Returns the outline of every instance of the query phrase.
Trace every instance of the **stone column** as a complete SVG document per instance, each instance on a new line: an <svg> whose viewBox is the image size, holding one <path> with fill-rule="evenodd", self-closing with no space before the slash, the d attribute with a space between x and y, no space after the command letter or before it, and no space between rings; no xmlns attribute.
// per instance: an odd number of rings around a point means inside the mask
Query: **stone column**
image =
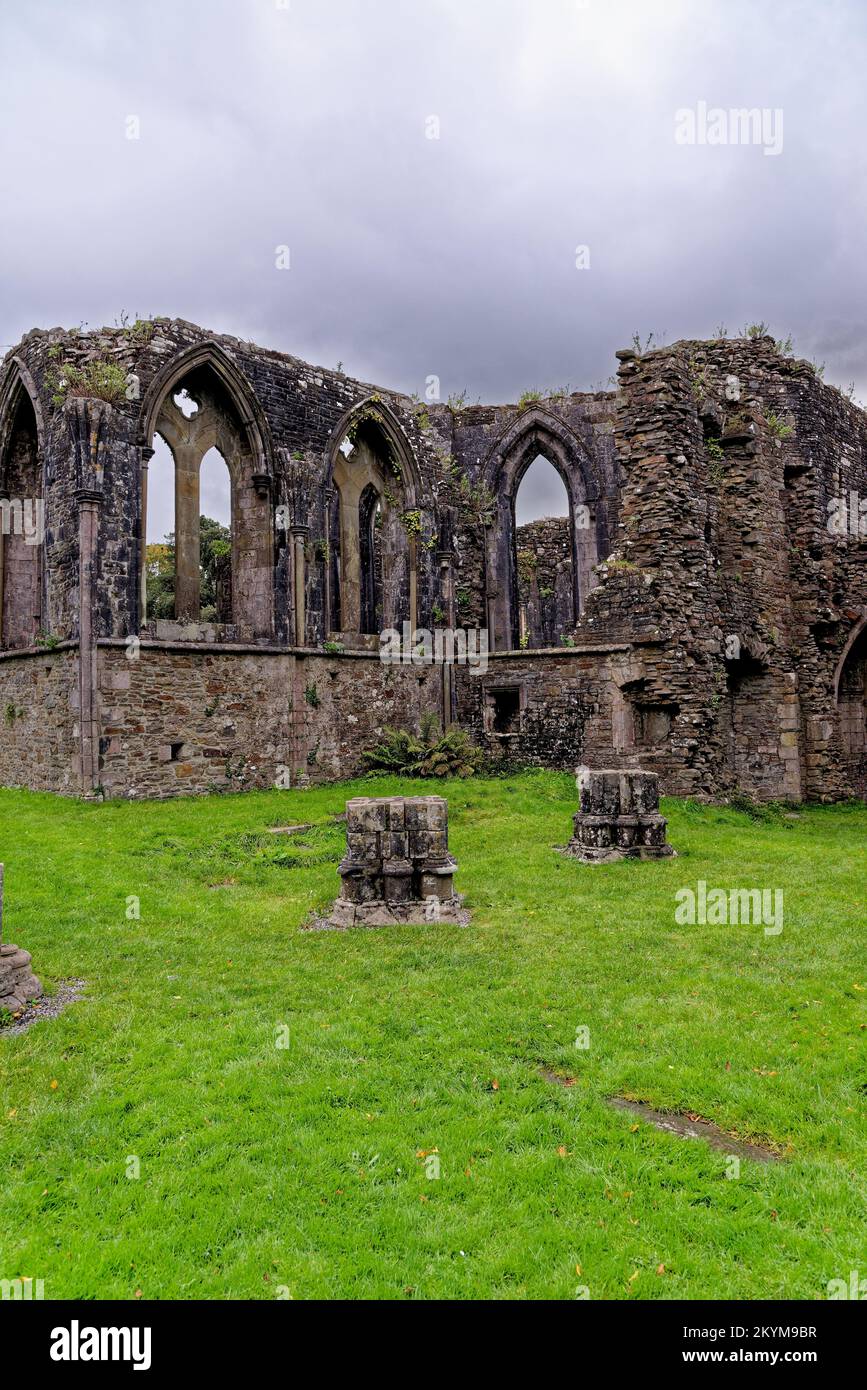
<svg viewBox="0 0 867 1390"><path fill-rule="evenodd" d="M96 580L99 534L99 521L102 493L97 490L83 488L76 491L79 519L79 667L78 676L80 751L80 773L82 792L88 795L98 784L97 667L97 642L98 632Z"/></svg>
<svg viewBox="0 0 867 1390"><path fill-rule="evenodd" d="M306 573L305 546L309 531L308 526L293 524L290 529L293 558L293 598L294 620L294 642L297 647L306 646Z"/></svg>
<svg viewBox="0 0 867 1390"><path fill-rule="evenodd" d="M409 619L411 631L416 632L418 625L418 586L417 563L417 538L412 534L408 539L409 601Z"/></svg>
<svg viewBox="0 0 867 1390"><path fill-rule="evenodd" d="M498 530L510 524L508 511L505 518L501 517L499 529L494 516L484 517L484 547L486 614L488 633L489 651L508 650L511 645L510 618L508 611L508 585L504 584L499 572L500 548ZM506 507L510 506L508 499L504 499Z"/></svg>
<svg viewBox="0 0 867 1390"><path fill-rule="evenodd" d="M453 876L457 866L448 849L447 802L439 796L415 797L355 798L347 802L347 853L338 870L342 880L341 894L331 909L330 924L341 927L356 925L378 926L399 923L446 922L463 925L469 920L459 895L454 893Z"/></svg>
<svg viewBox="0 0 867 1390"><path fill-rule="evenodd" d="M454 558L451 551L437 551L437 558L440 581L440 591L446 626L454 632L456 624L454 572ZM447 730L451 726L454 697L454 674L452 664L444 662L442 668L442 694L441 719L443 730Z"/></svg>
<svg viewBox="0 0 867 1390"><path fill-rule="evenodd" d="M331 538L332 509L334 493L333 487L324 490L324 529L325 551L323 586L323 615L322 630L326 641L332 628L332 571Z"/></svg>
<svg viewBox="0 0 867 1390"><path fill-rule="evenodd" d="M148 465L155 452L151 446L141 446L140 451L141 458L140 467L140 535L139 558L140 571L139 578L139 629L147 620L147 553L148 515L147 511L148 501Z"/></svg>
<svg viewBox="0 0 867 1390"><path fill-rule="evenodd" d="M199 621L201 608L200 591L200 474L201 458L198 448L178 444L175 449L175 618L180 621Z"/></svg>
<svg viewBox="0 0 867 1390"><path fill-rule="evenodd" d="M360 632L361 622L361 578L359 520L359 509L360 493L356 487L348 483L341 491L340 519L341 531L341 631L348 633Z"/></svg>

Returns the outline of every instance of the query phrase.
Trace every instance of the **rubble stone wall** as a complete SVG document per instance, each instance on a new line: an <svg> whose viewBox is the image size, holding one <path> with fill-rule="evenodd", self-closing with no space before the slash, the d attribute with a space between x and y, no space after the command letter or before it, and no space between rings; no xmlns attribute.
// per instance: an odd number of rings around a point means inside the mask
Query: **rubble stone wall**
<svg viewBox="0 0 867 1390"><path fill-rule="evenodd" d="M74 647L60 650L0 655L0 785L77 795L81 789L78 761L77 713L78 699L78 653Z"/></svg>
<svg viewBox="0 0 867 1390"><path fill-rule="evenodd" d="M22 574L22 545L6 545L6 649L0 656L0 709L10 710L0 774L7 784L122 795L168 795L228 786L272 785L282 765L294 781L347 776L385 723L414 729L426 711L458 720L482 741L526 761L562 766L581 761L656 771L666 792L718 798L737 788L762 799L867 796L867 714L861 698L867 618L867 415L767 337L682 342L644 354L621 350L616 392L534 394L505 406L425 403L178 320L160 319L91 333L35 330L7 355L0 373L0 498L26 483L45 500L45 529L38 565ZM196 450L213 435L230 464L239 526L233 538L232 585L240 621L221 625L143 624L143 486L155 429L172 416L171 397L184 385L209 412L196 429ZM382 510L376 542L383 618L413 617L420 628L486 628L493 651L487 673L380 665L369 622L359 621L360 534L338 516L338 498L353 498L354 478L374 479ZM560 473L571 501L571 533L514 527L514 498L527 467L541 453ZM563 554L572 549L579 610L568 633ZM189 455L184 523L195 542L195 459ZM529 592L518 553L536 547L535 594ZM350 615L362 631L342 631L333 651L334 617ZM42 652L20 651L38 622ZM185 569L187 591L196 587L194 550ZM520 645L522 605L530 619L526 651ZM140 661L128 660L128 643L141 637ZM175 449L191 444L179 419Z"/></svg>
<svg viewBox="0 0 867 1390"><path fill-rule="evenodd" d="M142 643L137 660L129 660L124 644L99 645L100 783L108 796L161 797L306 784L348 777L362 770L361 753L378 741L385 725L417 727L427 710L439 716L441 705L441 674L427 669L383 665L377 655L328 656L267 650Z"/></svg>

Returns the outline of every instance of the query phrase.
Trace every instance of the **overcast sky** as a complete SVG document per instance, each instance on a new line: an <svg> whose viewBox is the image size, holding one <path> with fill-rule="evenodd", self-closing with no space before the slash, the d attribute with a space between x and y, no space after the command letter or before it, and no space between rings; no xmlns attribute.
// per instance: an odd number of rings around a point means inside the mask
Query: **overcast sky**
<svg viewBox="0 0 867 1390"><path fill-rule="evenodd" d="M613 353L637 332L670 342L764 319L780 338L792 333L798 353L826 363L826 378L867 399L865 224L867 202L867 3L849 0L278 0L0 0L0 137L3 201L0 223L0 353L31 326L113 323L120 313L180 316L393 388L424 393L427 377L439 376L443 396L466 389L470 400L513 400L526 388L604 386L615 367ZM679 144L676 112L762 108L777 124L764 143ZM277 247L289 247L289 269L277 269Z"/></svg>

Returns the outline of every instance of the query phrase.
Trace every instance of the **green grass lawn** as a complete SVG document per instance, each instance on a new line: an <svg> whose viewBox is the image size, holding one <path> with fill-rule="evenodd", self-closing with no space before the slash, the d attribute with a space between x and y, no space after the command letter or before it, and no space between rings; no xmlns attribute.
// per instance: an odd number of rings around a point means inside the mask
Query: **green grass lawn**
<svg viewBox="0 0 867 1390"><path fill-rule="evenodd" d="M577 792L569 776L530 772L507 780L447 782L451 843L473 924L304 933L300 923L336 895L345 828L331 819L353 793L441 790L396 780L168 803L87 805L19 791L0 791L0 858L6 862L6 938L27 948L49 989L66 976L88 981L83 998L17 1037L0 1033L0 1278L43 1278L48 1298L442 1298L574 1298L582 1285L593 1299L824 1298L828 1280L867 1270L863 1108L867 807L806 808L798 819L755 822L735 810L666 802L676 860L585 867L554 852L569 836ZM773 938L759 926L676 926L674 892L702 878L711 886L783 888L785 930ZM726 1178L726 1154L662 1132L605 1104L615 1094L701 1115L735 1135L771 1143L782 1163L742 1162L739 1178ZM295 839L266 834L268 825L313 821L314 829ZM568 1088L542 1078L541 1068L576 1079ZM129 896L140 897L140 920L126 918ZM590 1048L575 1048L578 1027L590 1028ZM441 1163L439 1180L426 1176L432 1150Z"/></svg>

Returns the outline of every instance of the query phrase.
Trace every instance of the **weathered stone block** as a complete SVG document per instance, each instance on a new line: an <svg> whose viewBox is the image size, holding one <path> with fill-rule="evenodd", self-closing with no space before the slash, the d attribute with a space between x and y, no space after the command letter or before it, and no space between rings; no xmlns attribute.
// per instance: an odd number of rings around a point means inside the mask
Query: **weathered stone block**
<svg viewBox="0 0 867 1390"><path fill-rule="evenodd" d="M457 866L448 849L447 804L444 798L432 796L415 798L355 798L347 803L347 855L338 868L342 881L341 893L328 920L332 926L444 922L465 924L469 918L453 888L453 874Z"/></svg>
<svg viewBox="0 0 867 1390"><path fill-rule="evenodd" d="M381 854L383 860L406 860L409 854L410 835L404 830L399 831L389 830L383 832L380 837L381 843Z"/></svg>
<svg viewBox="0 0 867 1390"><path fill-rule="evenodd" d="M588 863L612 862L624 858L658 858L672 856L675 850L666 842L666 821L659 813L658 775L637 770L594 770L580 769L578 776L580 810L575 814L573 836L566 849L567 853Z"/></svg>
<svg viewBox="0 0 867 1390"><path fill-rule="evenodd" d="M347 801L347 826L349 831L360 833L370 833L384 831L387 827L387 806L385 801L368 798L358 798Z"/></svg>
<svg viewBox="0 0 867 1390"><path fill-rule="evenodd" d="M3 895L4 865L0 864L0 1007L14 1014L21 1010L29 1000L40 997L42 993L41 984L31 970L31 954L12 943L2 943Z"/></svg>
<svg viewBox="0 0 867 1390"><path fill-rule="evenodd" d="M375 831L348 832L347 843L350 859L355 863L370 865L376 865L381 858L380 843L380 835Z"/></svg>

